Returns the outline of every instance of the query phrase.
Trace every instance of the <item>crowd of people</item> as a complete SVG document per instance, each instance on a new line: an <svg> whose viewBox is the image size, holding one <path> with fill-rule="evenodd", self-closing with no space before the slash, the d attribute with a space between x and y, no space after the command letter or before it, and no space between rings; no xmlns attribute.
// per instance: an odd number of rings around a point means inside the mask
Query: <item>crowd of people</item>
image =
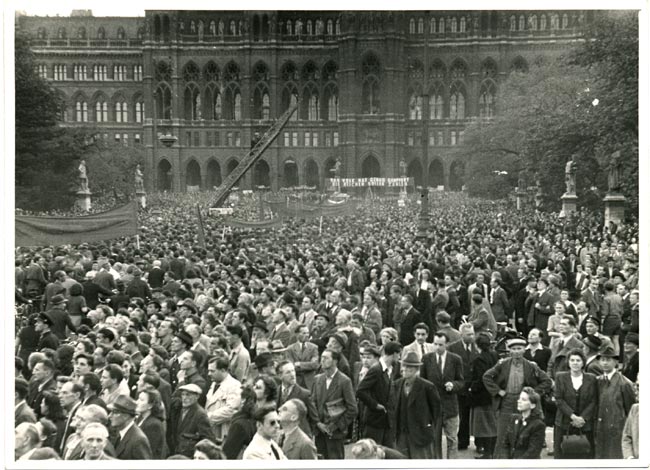
<svg viewBox="0 0 650 470"><path fill-rule="evenodd" d="M431 224L426 240L416 238L418 206L413 199L403 208L393 199L379 197L360 203L354 217L324 217L324 221L287 219L278 229L224 229L221 218L204 215L205 244L200 246L195 205L208 208L210 193L148 195L148 208L140 212L140 236L79 245L21 248L16 249L15 459L209 459L454 459L469 448L480 459L593 458L638 458L638 378L639 358L638 223L604 227L601 214L581 211L569 218L530 210L515 211L510 202L474 200L461 193L432 193ZM238 212L253 217L260 202L256 197L241 197Z"/></svg>

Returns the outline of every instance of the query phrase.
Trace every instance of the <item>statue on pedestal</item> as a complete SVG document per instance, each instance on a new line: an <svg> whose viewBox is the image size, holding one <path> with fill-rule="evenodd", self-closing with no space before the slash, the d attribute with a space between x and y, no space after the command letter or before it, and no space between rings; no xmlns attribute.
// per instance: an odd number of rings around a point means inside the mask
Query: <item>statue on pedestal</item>
<svg viewBox="0 0 650 470"><path fill-rule="evenodd" d="M615 152L611 155L609 164L608 183L608 193L619 193L621 188L622 168L621 158L621 154L620 150Z"/></svg>
<svg viewBox="0 0 650 470"><path fill-rule="evenodd" d="M342 164L340 158L341 157L337 157L335 164L333 168L334 172L334 177L336 178L340 178L341 174L341 168Z"/></svg>
<svg viewBox="0 0 650 470"><path fill-rule="evenodd" d="M135 189L136 193L143 193L145 192L143 179L143 173L141 169L140 164L137 164L135 171Z"/></svg>
<svg viewBox="0 0 650 470"><path fill-rule="evenodd" d="M518 187L518 191L521 192L525 191L526 187L526 185L524 171L520 171L518 175L518 184L517 182Z"/></svg>
<svg viewBox="0 0 650 470"><path fill-rule="evenodd" d="M79 190L85 192L89 191L88 183L88 179L86 163L84 159L82 159L80 163L78 168L79 174L79 184L80 182Z"/></svg>
<svg viewBox="0 0 650 470"><path fill-rule="evenodd" d="M565 174L566 194L571 195L576 195L576 175L577 167L575 161L575 155L572 155L566 164L565 169Z"/></svg>

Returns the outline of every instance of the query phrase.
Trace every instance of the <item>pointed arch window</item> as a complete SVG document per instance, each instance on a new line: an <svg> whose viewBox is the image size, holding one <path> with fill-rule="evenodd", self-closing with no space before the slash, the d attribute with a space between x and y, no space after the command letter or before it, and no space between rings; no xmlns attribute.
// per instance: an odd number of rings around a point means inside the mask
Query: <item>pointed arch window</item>
<svg viewBox="0 0 650 470"><path fill-rule="evenodd" d="M95 107L95 122L108 122L108 107L107 102L101 99L96 102Z"/></svg>
<svg viewBox="0 0 650 470"><path fill-rule="evenodd" d="M77 101L75 104L76 118L76 122L88 122L88 103L85 101Z"/></svg>
<svg viewBox="0 0 650 470"><path fill-rule="evenodd" d="M465 97L463 88L459 84L454 84L451 89L450 98L450 119L465 119Z"/></svg>

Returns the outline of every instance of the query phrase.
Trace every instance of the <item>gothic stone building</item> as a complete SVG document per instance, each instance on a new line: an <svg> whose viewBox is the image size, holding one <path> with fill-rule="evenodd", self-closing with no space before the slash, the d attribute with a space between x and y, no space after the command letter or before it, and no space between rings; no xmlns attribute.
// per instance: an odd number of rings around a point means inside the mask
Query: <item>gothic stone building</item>
<svg viewBox="0 0 650 470"><path fill-rule="evenodd" d="M429 185L458 191L462 185L463 163L450 157L452 146L462 144L464 127L471 119L489 118L499 109L495 99L499 84L513 71L524 71L539 58L556 56L581 37L582 27L593 19L590 11L410 11L406 12L264 11L146 11L145 17L17 17L17 30L30 35L39 73L61 91L67 104L64 126L96 125L106 138L145 148L146 187L150 190L203 190L219 185L247 151L256 132L262 133L294 102L299 102L298 111L242 182L241 187L267 186L277 188L302 185L322 187L339 157L343 177L399 176L402 159L418 185L422 183L424 154L428 162ZM178 140L169 147L153 136L174 135Z"/></svg>

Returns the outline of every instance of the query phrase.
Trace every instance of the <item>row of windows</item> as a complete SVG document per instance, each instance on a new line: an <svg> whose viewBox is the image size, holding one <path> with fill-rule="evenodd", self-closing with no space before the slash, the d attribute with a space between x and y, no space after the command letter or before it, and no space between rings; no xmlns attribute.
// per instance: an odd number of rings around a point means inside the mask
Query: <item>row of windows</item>
<svg viewBox="0 0 650 470"><path fill-rule="evenodd" d="M186 147L199 147L202 145L209 147L218 147L222 146L231 147L241 147L241 133L238 131L186 131L184 143ZM322 145L326 147L339 146L339 135L338 131L330 132L306 131L302 132L294 131L285 131L283 134L283 139L278 142L285 147L296 147L300 146L309 147L318 147ZM204 141L200 140L203 134ZM321 141L321 133L323 138Z"/></svg>
<svg viewBox="0 0 650 470"><path fill-rule="evenodd" d="M429 98L429 119L434 120L444 119L445 115L451 119L464 119L466 116L466 99L464 87L454 84L451 88L448 101L448 110L446 107L445 99L442 93L441 86L435 89ZM491 81L486 81L481 86L479 93L479 116L489 118L495 116L496 90L496 85ZM411 92L409 98L407 115L410 120L422 120L423 116L423 97L415 92Z"/></svg>
<svg viewBox="0 0 650 470"><path fill-rule="evenodd" d="M583 22L582 16L574 15L572 22L570 19L569 14L565 13L561 16L556 13L547 16L546 14L520 15L511 15L509 19L509 25L510 31L525 30L545 30L549 29L553 30L569 28L571 24L578 25ZM468 20L463 15L459 18L455 17L433 17L429 19L429 33L432 34L449 32L454 33L465 33L467 30L467 24ZM418 34L424 34L425 30L425 18L411 18L409 21L409 34L413 35Z"/></svg>
<svg viewBox="0 0 650 470"><path fill-rule="evenodd" d="M109 68L105 65L93 65L91 70L84 64L73 64L69 66L65 64L54 64L52 67L52 74L51 78L56 81L70 80L81 81L89 80L100 81L112 80L117 81L125 81L129 80L138 81L142 81L143 73L143 65L137 65L130 67L126 65L114 65L112 68L112 74L109 78L108 73ZM37 64L36 69L39 76L45 79L50 78L48 74L48 64ZM126 72L129 70L132 72L130 75ZM93 73L88 75L89 70Z"/></svg>
<svg viewBox="0 0 650 470"><path fill-rule="evenodd" d="M459 19L455 17L448 18L442 17L438 18L434 17L430 18L429 23L429 34L441 33L445 33L446 30L452 33L456 33L458 32L462 33L466 32L467 26L467 19L463 16ZM412 17L409 21L409 34L413 35L416 34L424 34L425 24L425 20L422 18L416 19Z"/></svg>
<svg viewBox="0 0 650 470"><path fill-rule="evenodd" d="M312 131L305 131L302 133L295 131L291 132L285 131L283 134L283 138L282 142L284 147L296 147L300 146L309 147L318 147L322 144L326 147L339 146L339 134L337 131L331 132L323 132L323 141L320 140L320 132Z"/></svg>
<svg viewBox="0 0 650 470"><path fill-rule="evenodd" d="M127 102L117 102L113 105L111 117L112 121L121 123L125 123L129 122L129 109ZM94 112L94 122L109 122L109 107L107 101L96 101L92 109ZM74 122L89 122L89 107L87 101L76 101L74 105ZM144 121L144 103L138 101L135 105L134 122L141 123ZM68 121L67 114L64 117L64 121Z"/></svg>
<svg viewBox="0 0 650 470"><path fill-rule="evenodd" d="M452 145L452 146L462 144L464 137L464 131L460 130L451 130L448 135L442 130L429 130L428 146L430 147L437 146ZM406 144L410 147L421 147L423 143L422 140L422 131L407 131L406 136Z"/></svg>
<svg viewBox="0 0 650 470"><path fill-rule="evenodd" d="M76 29L71 37L75 39L88 39L89 36L86 28L82 26ZM59 27L56 32L56 39L68 39L68 30L64 27ZM96 32L95 39L99 39L101 40L106 39L107 35L105 27L99 27ZM48 38L48 30L44 27L39 27L37 31L37 39L44 39ZM121 40L126 39L126 33L124 28L120 26L117 29L114 37ZM143 39L144 35L144 28L138 28L137 35L138 39Z"/></svg>

